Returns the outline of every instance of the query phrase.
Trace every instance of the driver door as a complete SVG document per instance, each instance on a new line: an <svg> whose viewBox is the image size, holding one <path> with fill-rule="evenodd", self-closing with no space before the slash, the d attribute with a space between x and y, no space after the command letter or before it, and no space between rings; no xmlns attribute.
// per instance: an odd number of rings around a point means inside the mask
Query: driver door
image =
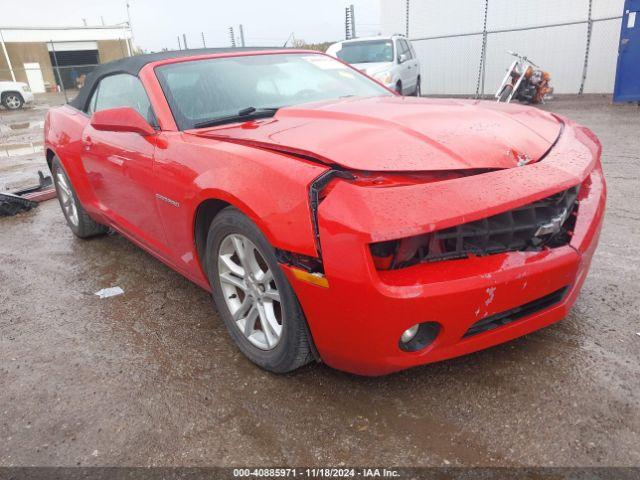
<svg viewBox="0 0 640 480"><path fill-rule="evenodd" d="M159 252L164 251L166 243L154 196L154 176L153 166L156 135L145 137L137 133L129 132L102 131L94 129L89 122L82 133L83 150L81 158L87 177L97 199L99 207L103 212L118 228L135 237L152 249ZM102 78L92 96L86 113L90 115L97 111L119 107L130 107L136 110L153 126L156 122L150 103L143 86L137 77L127 74L116 74Z"/></svg>

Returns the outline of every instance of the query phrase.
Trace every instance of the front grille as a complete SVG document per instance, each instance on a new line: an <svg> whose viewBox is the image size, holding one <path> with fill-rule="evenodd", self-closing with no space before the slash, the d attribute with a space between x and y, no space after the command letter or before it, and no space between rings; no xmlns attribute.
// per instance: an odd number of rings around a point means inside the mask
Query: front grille
<svg viewBox="0 0 640 480"><path fill-rule="evenodd" d="M528 303L512 309L485 318L474 323L462 337L465 338L479 334L508 324L527 316L552 306L559 303L563 298L568 288L567 286L550 294Z"/></svg>
<svg viewBox="0 0 640 480"><path fill-rule="evenodd" d="M567 244L574 226L577 210L579 186L576 186L527 205L486 218L435 232L428 249L420 249L416 252L418 262L460 258L470 255L483 256L508 251L517 251L538 250L545 246L555 247Z"/></svg>

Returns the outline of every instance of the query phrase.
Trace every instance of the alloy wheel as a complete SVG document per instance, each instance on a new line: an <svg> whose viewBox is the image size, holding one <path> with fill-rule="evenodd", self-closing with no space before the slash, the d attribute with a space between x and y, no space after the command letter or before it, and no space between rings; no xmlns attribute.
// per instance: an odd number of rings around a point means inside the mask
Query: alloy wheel
<svg viewBox="0 0 640 480"><path fill-rule="evenodd" d="M61 205L64 212L69 221L76 227L79 223L78 210L75 199L66 176L64 172L59 169L55 172L56 178L57 189Z"/></svg>
<svg viewBox="0 0 640 480"><path fill-rule="evenodd" d="M221 288L226 304L236 326L248 341L261 350L271 350L276 347L283 333L283 311L279 292L273 274L256 245L242 234L229 234L221 242L218 254L218 271Z"/></svg>
<svg viewBox="0 0 640 480"><path fill-rule="evenodd" d="M13 94L9 94L5 99L5 105L10 109L15 110L13 109L18 109L21 105L21 100L18 96Z"/></svg>

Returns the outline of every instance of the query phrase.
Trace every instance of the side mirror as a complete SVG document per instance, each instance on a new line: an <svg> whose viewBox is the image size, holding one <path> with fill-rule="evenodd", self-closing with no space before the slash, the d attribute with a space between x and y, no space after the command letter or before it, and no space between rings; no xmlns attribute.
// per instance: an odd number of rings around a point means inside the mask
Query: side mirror
<svg viewBox="0 0 640 480"><path fill-rule="evenodd" d="M121 107L98 111L93 114L90 122L91 126L97 130L120 132L128 132L137 133L143 136L147 136L156 133L155 129L135 110L129 107Z"/></svg>
<svg viewBox="0 0 640 480"><path fill-rule="evenodd" d="M401 64L408 60L409 58L407 54L405 53L398 55L398 63Z"/></svg>

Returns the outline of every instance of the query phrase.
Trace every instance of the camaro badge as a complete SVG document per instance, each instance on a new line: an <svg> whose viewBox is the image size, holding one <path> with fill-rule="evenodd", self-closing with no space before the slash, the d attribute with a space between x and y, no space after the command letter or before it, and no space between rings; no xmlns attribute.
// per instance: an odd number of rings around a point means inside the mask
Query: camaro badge
<svg viewBox="0 0 640 480"><path fill-rule="evenodd" d="M163 201L175 207L180 207L180 203L176 201L162 195L158 193L155 194L155 195L158 199Z"/></svg>

